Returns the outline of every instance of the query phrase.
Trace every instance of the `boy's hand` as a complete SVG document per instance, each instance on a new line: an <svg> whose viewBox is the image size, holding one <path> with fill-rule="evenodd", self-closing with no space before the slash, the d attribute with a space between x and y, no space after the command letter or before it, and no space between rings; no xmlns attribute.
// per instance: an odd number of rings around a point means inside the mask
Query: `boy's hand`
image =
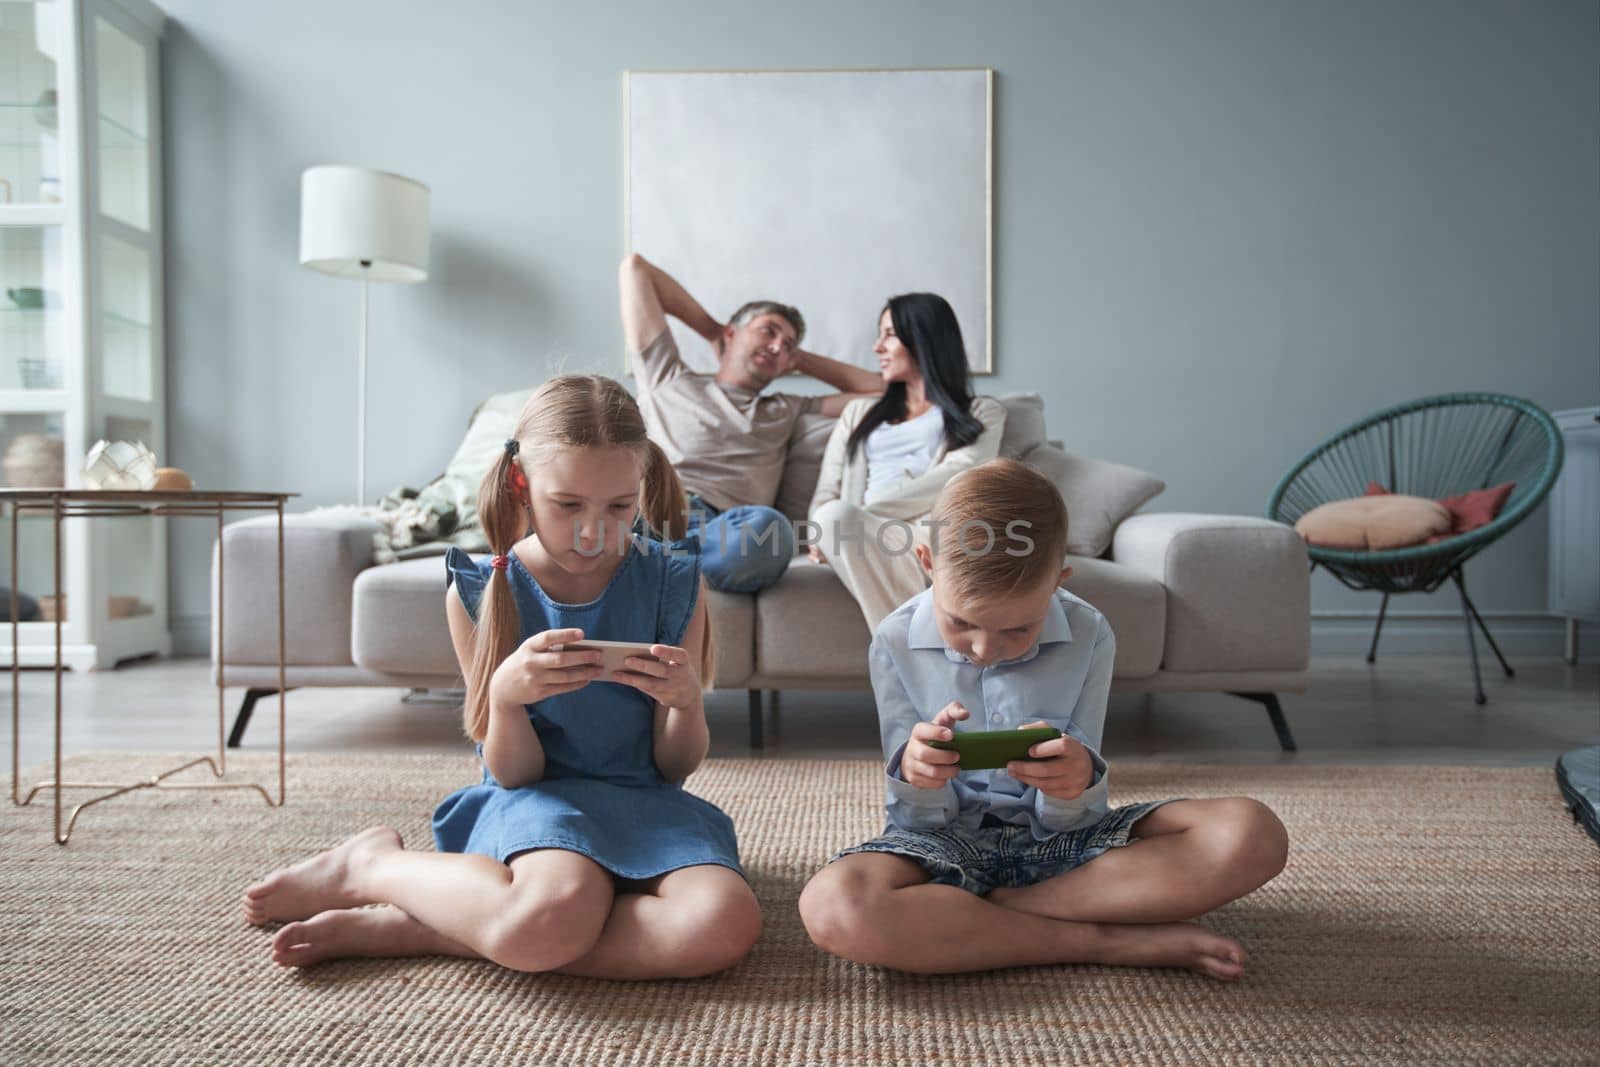
<svg viewBox="0 0 1600 1067"><path fill-rule="evenodd" d="M919 722L914 726L901 760L901 776L910 784L919 789L938 789L959 773L959 753L953 750L935 749L925 742L932 740L949 741L953 735L951 727L954 723L969 718L968 709L953 701L940 711L931 722Z"/></svg>
<svg viewBox="0 0 1600 1067"><path fill-rule="evenodd" d="M1064 733L1061 737L1035 744L1029 748L1030 760L1012 761L1007 766L1007 772L1024 785L1036 787L1043 793L1055 799L1072 800L1080 796L1093 780L1094 772L1093 762L1086 747ZM1036 721L1023 728L1044 727L1049 723Z"/></svg>
<svg viewBox="0 0 1600 1067"><path fill-rule="evenodd" d="M625 670L615 672L612 680L638 689L665 707L688 708L698 707L703 695L697 667L691 663L688 652L681 647L656 644L650 647L652 659L631 655L624 660Z"/></svg>

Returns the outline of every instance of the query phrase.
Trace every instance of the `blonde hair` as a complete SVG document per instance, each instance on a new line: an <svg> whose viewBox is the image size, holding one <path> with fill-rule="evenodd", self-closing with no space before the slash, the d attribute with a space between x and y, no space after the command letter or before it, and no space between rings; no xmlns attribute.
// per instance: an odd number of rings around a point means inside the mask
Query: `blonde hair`
<svg viewBox="0 0 1600 1067"><path fill-rule="evenodd" d="M631 449L643 462L640 509L651 528L670 540L683 537L687 527L687 508L684 489L666 455L647 436L638 404L618 382L599 375L562 375L549 380L531 396L520 415L512 436L530 468L550 450L613 447ZM489 712L489 683L496 669L520 645L520 624L505 570L491 569L479 606L464 712L464 729L472 739L482 741L487 731ZM480 485L478 499L479 519L493 554L506 556L529 531L527 491L513 483L513 465L520 461L509 448L502 450ZM701 678L708 685L715 665L708 614L702 633Z"/></svg>
<svg viewBox="0 0 1600 1067"><path fill-rule="evenodd" d="M935 566L940 568L954 593L964 600L983 601L1001 598L1038 587L1046 578L1057 579L1064 563L1068 526L1067 507L1053 483L1039 472L1013 459L994 459L955 476L943 489L932 512L938 534Z"/></svg>

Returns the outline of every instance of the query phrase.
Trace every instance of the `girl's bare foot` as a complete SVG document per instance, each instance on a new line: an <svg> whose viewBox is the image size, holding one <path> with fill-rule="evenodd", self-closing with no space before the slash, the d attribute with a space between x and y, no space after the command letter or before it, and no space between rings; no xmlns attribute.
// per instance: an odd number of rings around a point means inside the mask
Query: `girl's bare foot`
<svg viewBox="0 0 1600 1067"><path fill-rule="evenodd" d="M1186 968L1222 981L1236 981L1243 976L1246 953L1238 942L1191 923L1163 924L1101 924L1100 928L1107 941L1101 961L1113 965Z"/></svg>
<svg viewBox="0 0 1600 1067"><path fill-rule="evenodd" d="M353 867L378 853L404 848L398 831L388 827L374 827L356 835L337 846L300 863L277 870L245 891L243 907L247 921L256 926L270 922L305 919L324 911L371 903L357 898L352 890L350 874Z"/></svg>
<svg viewBox="0 0 1600 1067"><path fill-rule="evenodd" d="M285 967L308 967L330 959L354 957L392 957L438 955L475 956L471 951L427 927L396 907L383 905L376 907L340 909L324 911L305 921L290 923L278 931L272 940L271 955L273 962Z"/></svg>

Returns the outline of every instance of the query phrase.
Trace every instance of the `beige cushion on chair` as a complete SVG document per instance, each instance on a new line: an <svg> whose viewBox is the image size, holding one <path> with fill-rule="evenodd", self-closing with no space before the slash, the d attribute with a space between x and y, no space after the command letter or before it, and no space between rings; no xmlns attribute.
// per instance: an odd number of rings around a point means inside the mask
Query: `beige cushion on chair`
<svg viewBox="0 0 1600 1067"><path fill-rule="evenodd" d="M1385 494L1329 502L1309 511L1296 522L1295 529L1308 543L1327 548L1358 551L1378 551L1418 545L1437 534L1448 533L1452 523L1450 512L1439 502L1419 497L1396 494Z"/></svg>

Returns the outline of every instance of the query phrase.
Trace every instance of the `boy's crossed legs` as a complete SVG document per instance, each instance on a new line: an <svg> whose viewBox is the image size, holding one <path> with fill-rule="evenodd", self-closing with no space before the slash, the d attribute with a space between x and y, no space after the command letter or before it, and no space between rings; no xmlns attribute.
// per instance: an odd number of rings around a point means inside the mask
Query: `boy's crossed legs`
<svg viewBox="0 0 1600 1067"><path fill-rule="evenodd" d="M619 890L611 872L580 854L553 848L513 856L508 865L480 855L406 851L396 831L378 826L298 865L281 869L245 891L244 910L250 923L289 922L273 937L273 960L285 966L307 966L332 957L442 955L486 958L512 969L630 980L707 975L734 965L751 949L762 927L759 906L747 883L734 870L714 865L689 866Z"/></svg>
<svg viewBox="0 0 1600 1067"><path fill-rule="evenodd" d="M1070 871L1028 887L994 889L985 898L953 886L928 884L930 874L914 860L889 853L856 853L835 860L814 877L800 896L801 916L813 940L825 950L856 962L921 973L945 973L1058 963L1185 967L1225 981L1242 977L1246 953L1237 942L1183 921L1205 913L1258 888L1282 870L1287 856L1287 833L1269 809L1252 799L1171 801L1140 819L1133 827L1134 842L1111 850Z"/></svg>

